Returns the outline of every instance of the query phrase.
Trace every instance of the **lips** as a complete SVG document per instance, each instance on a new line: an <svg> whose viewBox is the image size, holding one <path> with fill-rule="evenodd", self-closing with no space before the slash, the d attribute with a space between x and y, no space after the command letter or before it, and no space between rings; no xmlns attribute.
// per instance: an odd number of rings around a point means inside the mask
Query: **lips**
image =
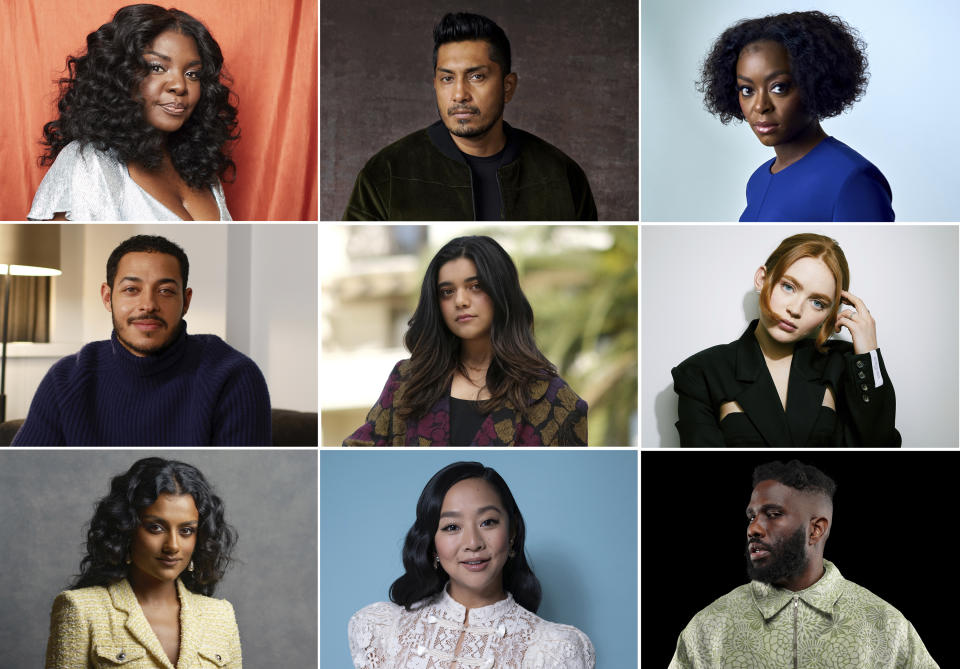
<svg viewBox="0 0 960 669"><path fill-rule="evenodd" d="M761 134L768 134L776 131L780 124L775 123L765 122L758 122L753 124L755 131Z"/></svg>
<svg viewBox="0 0 960 669"><path fill-rule="evenodd" d="M778 327L786 332L790 333L794 332L798 329L796 325L789 321L783 320L778 322Z"/></svg>
<svg viewBox="0 0 960 669"><path fill-rule="evenodd" d="M186 110L186 106L182 103L167 103L158 105L162 109L167 113L173 115L178 116L184 114Z"/></svg>
<svg viewBox="0 0 960 669"><path fill-rule="evenodd" d="M175 567L181 562L181 558L174 558L158 557L157 560L162 564L167 567Z"/></svg>
<svg viewBox="0 0 960 669"><path fill-rule="evenodd" d="M755 542L748 545L748 550L749 556L752 561L759 560L768 557L770 553L769 549L763 544L759 542Z"/></svg>
<svg viewBox="0 0 960 669"><path fill-rule="evenodd" d="M138 319L131 322L131 324L139 330L148 331L156 330L161 328L165 325L162 321L153 319Z"/></svg>
<svg viewBox="0 0 960 669"><path fill-rule="evenodd" d="M464 322L468 322L476 318L476 316L471 314L465 314L457 317L455 321L459 323Z"/></svg>
<svg viewBox="0 0 960 669"><path fill-rule="evenodd" d="M461 561L460 564L464 566L467 570L472 571L481 571L486 568L490 560L488 559L482 559L467 561Z"/></svg>

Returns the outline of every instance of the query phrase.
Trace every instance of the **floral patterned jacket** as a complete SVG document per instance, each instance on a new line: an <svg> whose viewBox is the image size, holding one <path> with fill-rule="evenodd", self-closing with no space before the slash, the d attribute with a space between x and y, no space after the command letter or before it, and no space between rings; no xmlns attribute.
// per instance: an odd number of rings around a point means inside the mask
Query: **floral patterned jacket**
<svg viewBox="0 0 960 669"><path fill-rule="evenodd" d="M587 405L559 376L547 380L534 380L530 385L530 398L526 415L508 403L496 409L487 416L472 443L479 446L587 446ZM446 394L421 418L401 418L395 410L407 387L407 374L409 361L400 361L394 368L377 402L367 415L366 423L344 440L343 446L446 446L450 440L450 394Z"/></svg>

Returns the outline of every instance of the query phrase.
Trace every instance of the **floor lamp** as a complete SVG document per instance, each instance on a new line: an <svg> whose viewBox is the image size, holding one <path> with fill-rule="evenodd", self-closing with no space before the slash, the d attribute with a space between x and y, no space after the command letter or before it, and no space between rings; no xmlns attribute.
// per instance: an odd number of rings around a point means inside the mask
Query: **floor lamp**
<svg viewBox="0 0 960 669"><path fill-rule="evenodd" d="M0 275L5 275L3 303L2 353L0 353L0 424L6 420L6 401L5 388L11 276L56 276L61 274L60 265L60 225L41 223L39 224L0 224Z"/></svg>

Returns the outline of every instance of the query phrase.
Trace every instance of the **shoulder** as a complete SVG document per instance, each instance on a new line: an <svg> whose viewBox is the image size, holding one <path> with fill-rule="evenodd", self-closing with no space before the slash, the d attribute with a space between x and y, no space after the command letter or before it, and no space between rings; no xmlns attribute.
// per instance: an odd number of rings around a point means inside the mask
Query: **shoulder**
<svg viewBox="0 0 960 669"><path fill-rule="evenodd" d="M69 624L88 619L95 619L106 616L108 610L113 608L112 598L107 587L100 586L93 586L84 588L61 591L53 601L52 612L52 617Z"/></svg>
<svg viewBox="0 0 960 669"><path fill-rule="evenodd" d="M713 346L703 350L685 359L672 370L674 377L701 373L707 371L715 372L721 370L728 370L732 373L735 368L737 348L740 341L735 341L730 343Z"/></svg>
<svg viewBox="0 0 960 669"><path fill-rule="evenodd" d="M866 588L844 578L842 586L843 594L839 602L839 606L862 619L869 621L875 626L880 628L891 627L906 627L909 623L903 614L896 608Z"/></svg>
<svg viewBox="0 0 960 669"><path fill-rule="evenodd" d="M349 643L352 655L364 654L365 649L383 645L389 632L394 626L404 612L403 607L389 602L377 602L361 609L352 615L348 624L348 631Z"/></svg>
<svg viewBox="0 0 960 669"><path fill-rule="evenodd" d="M61 358L51 366L45 378L53 380L59 384L68 384L79 381L93 373L98 369L100 361L109 354L111 343L108 339L85 344L78 352Z"/></svg>
<svg viewBox="0 0 960 669"><path fill-rule="evenodd" d="M56 212L65 211L71 220L115 218L119 210L114 206L121 196L123 188L123 165L112 151L96 149L92 144L84 144L74 140L62 149L42 181L36 193L28 218L38 220L50 220Z"/></svg>
<svg viewBox="0 0 960 669"><path fill-rule="evenodd" d="M383 148L367 161L362 172L373 173L387 169L393 164L400 163L408 163L419 159L422 154L438 150L433 148L426 129L421 129L407 135Z"/></svg>
<svg viewBox="0 0 960 669"><path fill-rule="evenodd" d="M217 622L228 623L234 623L235 619L235 615L233 606L228 600L224 599L207 596L192 592L184 588L184 591L189 599L191 607L195 607L203 616L205 620L205 624L213 624Z"/></svg>
<svg viewBox="0 0 960 669"><path fill-rule="evenodd" d="M533 620L534 636L524 658L523 667L564 667L570 669L591 668L595 667L596 656L594 647L589 637L576 627L547 621L531 613Z"/></svg>
<svg viewBox="0 0 960 669"><path fill-rule="evenodd" d="M251 358L231 346L218 336L210 334L188 334L188 345L196 350L200 356L202 364L209 366L223 366L238 371L243 370L260 372L259 368Z"/></svg>
<svg viewBox="0 0 960 669"><path fill-rule="evenodd" d="M746 612L756 609L750 584L744 584L717 599L695 614L685 629L684 634L692 633L699 636L707 631L719 631L745 617Z"/></svg>
<svg viewBox="0 0 960 669"><path fill-rule="evenodd" d="M587 404L569 385L561 376L553 376L548 379L535 380L530 385L531 404L543 398L552 404L562 406L569 411L579 411L586 414Z"/></svg>
<svg viewBox="0 0 960 669"><path fill-rule="evenodd" d="M520 143L521 158L526 161L531 161L559 166L569 171L584 175L582 168L579 164L560 149L530 132L511 127L515 140Z"/></svg>

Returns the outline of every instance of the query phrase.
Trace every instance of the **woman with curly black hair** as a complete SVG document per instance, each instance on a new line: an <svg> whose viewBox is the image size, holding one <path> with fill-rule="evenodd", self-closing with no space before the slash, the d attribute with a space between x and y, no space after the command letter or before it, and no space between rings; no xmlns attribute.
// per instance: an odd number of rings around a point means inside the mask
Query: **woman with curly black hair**
<svg viewBox="0 0 960 669"><path fill-rule="evenodd" d="M815 10L774 15L742 21L727 29L715 42L702 67L698 90L704 94L706 108L725 124L734 118L747 121L762 144L775 148L776 157L758 167L747 184L747 204L740 221L894 221L891 188L882 173L864 157L823 130L819 121L839 115L865 94L868 75L865 45L853 28L835 16L829 16Z"/></svg>
<svg viewBox="0 0 960 669"><path fill-rule="evenodd" d="M533 335L533 311L520 286L518 274L512 259L496 241L486 235L455 238L441 248L429 264L423 280L419 301L403 340L412 357L396 364L380 397L367 416L367 422L344 441L346 446L469 445L566 446L587 445L587 404L560 378L554 365L540 352Z"/></svg>
<svg viewBox="0 0 960 669"><path fill-rule="evenodd" d="M81 562L81 572L69 589L61 593L54 602L46 658L46 669L124 665L170 669L187 666L242 667L241 648L233 608L228 601L210 598L229 565L237 534L224 518L224 505L199 470L185 463L155 458L139 459L127 472L112 478L110 493L99 502L87 533L87 554Z"/></svg>
<svg viewBox="0 0 960 669"><path fill-rule="evenodd" d="M593 669L596 655L588 637L576 627L549 622L535 615L541 601L541 586L525 557L525 523L512 493L498 472L477 462L456 462L438 471L425 486L418 501L415 521L407 534L401 554L405 572L390 586L390 601L365 606L350 619L348 631L351 652L356 669L408 669L446 666L514 669L541 667L555 669Z"/></svg>
<svg viewBox="0 0 960 669"><path fill-rule="evenodd" d="M68 76L60 79L59 118L44 125L44 145L48 146L40 164L53 164L37 190L28 218L39 220L230 220L220 179L235 166L229 156L228 144L237 139L236 108L232 105L220 47L203 24L184 12L147 4L122 7L109 22L87 36L86 54L67 58Z"/></svg>

